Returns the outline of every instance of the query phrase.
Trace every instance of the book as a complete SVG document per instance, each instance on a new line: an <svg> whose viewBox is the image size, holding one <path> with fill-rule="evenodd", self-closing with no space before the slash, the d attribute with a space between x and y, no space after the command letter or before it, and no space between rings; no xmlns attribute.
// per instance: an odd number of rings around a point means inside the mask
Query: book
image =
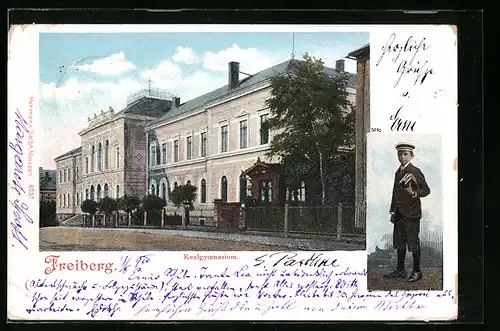
<svg viewBox="0 0 500 331"><path fill-rule="evenodd" d="M411 186L412 190L415 190L419 188L418 182L417 181L414 175L410 173L408 173L403 176L403 178L398 182L402 185L406 187Z"/></svg>

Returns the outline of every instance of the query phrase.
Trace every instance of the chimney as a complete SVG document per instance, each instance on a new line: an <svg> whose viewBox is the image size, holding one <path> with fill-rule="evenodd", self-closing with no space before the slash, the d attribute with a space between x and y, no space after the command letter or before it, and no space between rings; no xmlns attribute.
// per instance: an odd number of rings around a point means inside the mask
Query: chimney
<svg viewBox="0 0 500 331"><path fill-rule="evenodd" d="M181 103L180 100L182 100L178 97L173 97L172 100L172 108L177 108L179 107Z"/></svg>
<svg viewBox="0 0 500 331"><path fill-rule="evenodd" d="M231 90L235 89L238 85L239 81L239 62L235 62L231 61L233 62L229 62L228 82L228 89Z"/></svg>
<svg viewBox="0 0 500 331"><path fill-rule="evenodd" d="M341 59L336 61L336 65L335 69L340 72L343 72L345 68L345 60Z"/></svg>

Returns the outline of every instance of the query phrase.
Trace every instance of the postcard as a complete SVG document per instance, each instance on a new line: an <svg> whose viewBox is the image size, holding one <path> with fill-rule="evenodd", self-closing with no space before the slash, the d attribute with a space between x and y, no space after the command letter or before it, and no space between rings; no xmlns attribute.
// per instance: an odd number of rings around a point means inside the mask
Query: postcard
<svg viewBox="0 0 500 331"><path fill-rule="evenodd" d="M10 321L179 321L208 320L329 321L352 320L419 321L456 319L458 310L457 169L457 39L455 26L356 25L36 25L10 27L8 59L8 317Z"/></svg>

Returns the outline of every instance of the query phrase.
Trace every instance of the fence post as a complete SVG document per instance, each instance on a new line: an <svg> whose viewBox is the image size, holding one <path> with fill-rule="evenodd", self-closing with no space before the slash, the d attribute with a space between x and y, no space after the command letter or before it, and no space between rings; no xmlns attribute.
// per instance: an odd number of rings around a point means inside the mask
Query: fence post
<svg viewBox="0 0 500 331"><path fill-rule="evenodd" d="M164 220L165 208L162 208L161 215L161 228L165 227L164 226Z"/></svg>
<svg viewBox="0 0 500 331"><path fill-rule="evenodd" d="M285 237L288 237L289 233L289 204L287 203L285 203L284 216L284 233Z"/></svg>
<svg viewBox="0 0 500 331"><path fill-rule="evenodd" d="M93 214L92 217L92 226L94 229L95 225L95 214Z"/></svg>
<svg viewBox="0 0 500 331"><path fill-rule="evenodd" d="M143 224L145 228L147 224L147 212L145 209L144 214L144 223Z"/></svg>
<svg viewBox="0 0 500 331"><path fill-rule="evenodd" d="M337 240L340 240L341 238L343 226L342 207L342 203L338 203L337 220L337 235L336 233Z"/></svg>
<svg viewBox="0 0 500 331"><path fill-rule="evenodd" d="M131 212L128 212L128 227L131 227Z"/></svg>

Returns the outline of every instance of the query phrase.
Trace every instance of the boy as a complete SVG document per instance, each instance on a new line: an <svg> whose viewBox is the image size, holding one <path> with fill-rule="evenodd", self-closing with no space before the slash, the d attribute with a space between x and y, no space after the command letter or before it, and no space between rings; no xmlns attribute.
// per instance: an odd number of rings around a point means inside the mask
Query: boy
<svg viewBox="0 0 500 331"><path fill-rule="evenodd" d="M420 199L429 195L430 191L423 174L420 169L411 164L414 154L415 145L405 142L396 145L398 159L401 165L396 172L394 182L390 212L391 216L390 221L394 224L393 237L393 245L397 252L397 269L383 277L390 278L407 278L407 273L405 268L406 248L413 254L413 270L408 280L410 282L415 282L422 279L422 273L420 269L420 241L419 237L421 213L421 203Z"/></svg>

